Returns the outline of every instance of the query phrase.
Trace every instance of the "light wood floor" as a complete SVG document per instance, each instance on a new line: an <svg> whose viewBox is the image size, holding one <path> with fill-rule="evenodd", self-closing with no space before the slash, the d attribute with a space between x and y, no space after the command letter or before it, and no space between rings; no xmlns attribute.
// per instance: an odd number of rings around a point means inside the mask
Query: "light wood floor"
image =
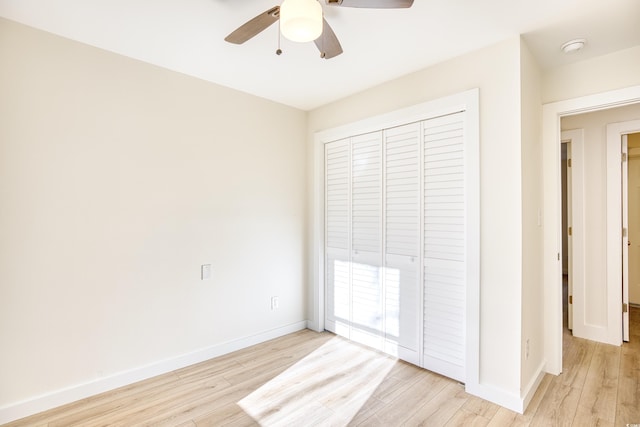
<svg viewBox="0 0 640 427"><path fill-rule="evenodd" d="M74 403L12 423L7 426L224 426L276 425L289 426L410 426L419 425L442 426L624 426L628 423L640 423L640 309L632 311L631 343L618 347L573 338L568 332L564 338L564 372L559 376L546 375L525 414L520 415L465 393L463 387L454 381L348 342L329 333L319 334L306 330L186 368Z"/></svg>

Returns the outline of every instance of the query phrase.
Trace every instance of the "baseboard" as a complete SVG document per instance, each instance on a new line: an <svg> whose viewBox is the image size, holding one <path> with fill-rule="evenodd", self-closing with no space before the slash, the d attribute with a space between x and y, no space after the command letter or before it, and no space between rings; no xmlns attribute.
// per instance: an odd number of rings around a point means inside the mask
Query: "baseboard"
<svg viewBox="0 0 640 427"><path fill-rule="evenodd" d="M306 328L313 331L318 332L323 332L323 330L319 328L318 322L310 320L307 320L306 323Z"/></svg>
<svg viewBox="0 0 640 427"><path fill-rule="evenodd" d="M545 363L543 361L537 369L536 373L529 383L528 383L523 391L523 412L527 408L544 377L546 373L544 370Z"/></svg>
<svg viewBox="0 0 640 427"><path fill-rule="evenodd" d="M44 411L101 393L172 371L279 337L291 333L306 329L307 321L301 321L292 324L218 344L175 357L159 361L88 382L75 385L38 396L30 399L0 407L0 424L11 422Z"/></svg>
<svg viewBox="0 0 640 427"><path fill-rule="evenodd" d="M505 391L489 385L476 385L466 384L465 391L476 396L521 414L524 412L524 401L520 396L506 392Z"/></svg>
<svg viewBox="0 0 640 427"><path fill-rule="evenodd" d="M532 399L545 374L543 361L537 369L534 378L527 384L521 398L521 396L509 393L492 386L483 384L467 384L465 390L469 393L484 399L516 412L523 414L526 408Z"/></svg>

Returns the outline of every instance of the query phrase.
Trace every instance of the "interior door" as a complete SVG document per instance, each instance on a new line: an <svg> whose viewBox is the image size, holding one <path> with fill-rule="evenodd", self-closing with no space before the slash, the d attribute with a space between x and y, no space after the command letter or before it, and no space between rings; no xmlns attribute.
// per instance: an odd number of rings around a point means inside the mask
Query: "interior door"
<svg viewBox="0 0 640 427"><path fill-rule="evenodd" d="M566 143L567 151L567 168L566 173L567 183L566 181L567 224L568 230L566 230L567 236L568 266L568 303L568 329L573 331L573 258L573 230L572 213L573 209L572 204L572 171L571 148L571 142L570 140Z"/></svg>
<svg viewBox="0 0 640 427"><path fill-rule="evenodd" d="M423 307L423 367L427 369L464 382L466 362L466 285L465 276L466 270L465 257L466 209L464 160L464 120L462 112L428 120L423 122L423 186L424 190L423 261L424 300Z"/></svg>
<svg viewBox="0 0 640 427"><path fill-rule="evenodd" d="M622 298L623 304L622 317L623 341L629 341L629 250L630 243L628 233L629 226L628 215L628 139L627 135L622 135L622 177L621 182L622 216L622 271Z"/></svg>
<svg viewBox="0 0 640 427"><path fill-rule="evenodd" d="M385 270L384 280L385 300L385 351L411 363L419 364L420 314L420 189L420 123L412 123L385 130L384 140L385 166L384 192L385 206L384 266Z"/></svg>
<svg viewBox="0 0 640 427"><path fill-rule="evenodd" d="M325 269L326 286L325 325L326 329L342 336L350 338L351 304L351 286L350 281L351 273L350 250L350 176L351 172L350 163L350 143L348 139L325 144L325 173L326 177L325 192Z"/></svg>
<svg viewBox="0 0 640 427"><path fill-rule="evenodd" d="M628 238L630 245L628 246L629 272L629 302L630 306L636 304L640 305L640 157L638 157L639 148L632 144L631 135L629 135L628 142L628 214L629 221ZM640 134L635 134L634 138L640 142Z"/></svg>
<svg viewBox="0 0 640 427"><path fill-rule="evenodd" d="M384 308L383 291L382 242L382 131L351 137L351 231L352 235L351 250L351 326L350 339L380 350L383 346L384 331L383 316Z"/></svg>
<svg viewBox="0 0 640 427"><path fill-rule="evenodd" d="M567 214L567 225L571 227L571 232L568 241L569 249L568 271L569 281L569 301L573 303L568 305L568 323L574 336L593 340L597 340L602 331L596 326L590 324L587 320L588 310L585 283L585 233L586 235L584 212L584 178L585 174L584 159L584 136L582 128L562 132L562 141L567 143L567 154L571 161L571 167L567 167L567 195L568 199Z"/></svg>

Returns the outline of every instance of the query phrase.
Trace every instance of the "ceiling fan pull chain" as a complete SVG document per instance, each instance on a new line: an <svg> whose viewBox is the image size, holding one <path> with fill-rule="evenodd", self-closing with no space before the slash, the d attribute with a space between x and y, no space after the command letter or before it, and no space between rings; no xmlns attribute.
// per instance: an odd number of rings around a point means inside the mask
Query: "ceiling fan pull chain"
<svg viewBox="0 0 640 427"><path fill-rule="evenodd" d="M324 14L323 17L323 30L320 37L321 37L321 50L320 57L324 59L326 56L325 46L324 29Z"/></svg>
<svg viewBox="0 0 640 427"><path fill-rule="evenodd" d="M280 20L278 20L278 47L276 51L276 53L278 56L282 54L282 51L280 47L281 39L280 22Z"/></svg>

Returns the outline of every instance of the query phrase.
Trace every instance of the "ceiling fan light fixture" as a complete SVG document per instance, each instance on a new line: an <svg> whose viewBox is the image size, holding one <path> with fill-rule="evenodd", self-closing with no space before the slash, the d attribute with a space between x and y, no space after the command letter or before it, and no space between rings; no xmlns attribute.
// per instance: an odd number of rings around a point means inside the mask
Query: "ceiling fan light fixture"
<svg viewBox="0 0 640 427"><path fill-rule="evenodd" d="M280 29L283 36L292 41L297 42L307 42L315 40L322 34L323 26L323 19L322 8L320 4L317 0L284 0L280 7Z"/></svg>

